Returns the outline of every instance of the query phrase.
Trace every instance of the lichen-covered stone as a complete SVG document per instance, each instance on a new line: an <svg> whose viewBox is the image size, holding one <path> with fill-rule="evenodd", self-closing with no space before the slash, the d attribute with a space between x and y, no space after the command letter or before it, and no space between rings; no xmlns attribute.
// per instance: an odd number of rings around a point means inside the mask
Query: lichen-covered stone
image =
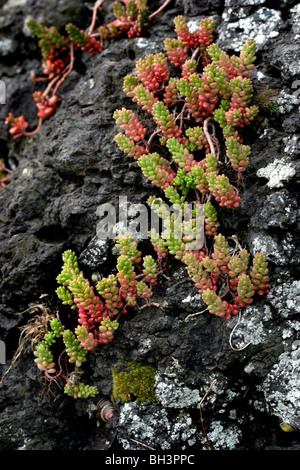
<svg viewBox="0 0 300 470"><path fill-rule="evenodd" d="M278 361L270 371L259 388L263 391L268 408L270 413L278 418L279 422L284 422L296 427L295 430L300 429L300 414L299 405L300 393L299 389L300 371L300 359L299 354L292 354L290 350L281 354Z"/></svg>
<svg viewBox="0 0 300 470"><path fill-rule="evenodd" d="M164 409L153 405L140 404L136 402L125 403L121 409L119 423L118 440L125 450L145 450L145 445L153 449L166 451L176 448L182 450L187 449L196 442L196 428L193 424L192 419L188 413L181 413L181 415L173 417Z"/></svg>

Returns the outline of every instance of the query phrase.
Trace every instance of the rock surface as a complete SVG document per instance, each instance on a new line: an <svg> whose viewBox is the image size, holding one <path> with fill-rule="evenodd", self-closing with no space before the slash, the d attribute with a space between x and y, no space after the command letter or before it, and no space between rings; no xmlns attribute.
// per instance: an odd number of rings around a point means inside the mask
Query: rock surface
<svg viewBox="0 0 300 470"><path fill-rule="evenodd" d="M78 255L82 269L88 277L96 270L108 274L115 260L110 244L100 244L96 237L97 207L107 202L117 205L119 196L126 196L130 206L145 201L149 194L149 185L144 182L136 165L123 156L113 141L117 129L112 116L115 109L129 105L130 101L122 91L123 77L134 69L136 60L150 53L163 51L163 39L173 35L173 18L182 13L191 24L205 16L213 16L217 20L216 41L230 53L238 53L245 38L258 39L258 51L253 82L256 96L261 98L267 88L276 90L277 113L269 113L261 103L260 119L251 136L252 156L245 175L243 201L235 212L221 214L221 224L227 232L247 244L252 254L262 250L267 254L271 272L270 295L245 310L235 331L236 318L227 322L205 313L191 316L204 308L196 289L181 265L176 262L155 290L155 300L161 306L138 311L132 310L117 332L114 342L90 359L86 376L89 383L97 386L106 397L112 393L111 368L120 358L150 365L156 370L156 393L161 403L131 401L125 404L117 403L115 416L105 425L97 420L97 399L75 400L64 395L60 383L45 384L33 360L32 348L28 344L3 381L0 390L0 450L97 450L118 449L143 450L143 444L158 450L203 450L207 448L199 416L199 404L212 383L215 383L202 405L206 428L212 448L216 450L241 450L300 449L299 432L284 433L278 424L282 421L300 426L299 389L300 377L299 322L299 211L297 201L299 186L299 83L300 43L299 30L299 7L296 1L284 0L277 5L253 0L212 0L208 2L192 0L174 0L155 20L144 38L110 42L102 54L94 57L84 56L63 87L63 104L33 139L13 141L3 123L0 130L1 156L15 172L9 183L0 193L1 214L0 219L0 339L6 343L7 365L0 365L2 373L6 371L18 347L20 330L32 317L29 307L37 304L57 306L55 279L61 268L61 253L72 248ZM78 0L8 0L0 2L0 45L1 79L6 83L6 104L0 106L0 118L2 122L9 111L35 119L30 72L39 72L40 62L36 41L27 34L26 21L30 16L61 28L70 21L85 28L89 23L92 3ZM109 5L105 5L98 16L106 24L111 15ZM163 2L155 1L150 3L153 11Z"/></svg>

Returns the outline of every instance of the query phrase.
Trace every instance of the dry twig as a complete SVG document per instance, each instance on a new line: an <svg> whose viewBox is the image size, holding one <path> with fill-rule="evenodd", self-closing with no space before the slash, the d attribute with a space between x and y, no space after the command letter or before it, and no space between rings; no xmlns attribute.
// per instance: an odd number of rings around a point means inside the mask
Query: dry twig
<svg viewBox="0 0 300 470"><path fill-rule="evenodd" d="M211 450L210 442L209 442L208 438L204 424L204 423L201 406L203 402L212 388L216 380L214 380L211 384L209 388L204 396L200 402L199 408L200 414L200 418L202 426L203 431L207 442L208 450Z"/></svg>

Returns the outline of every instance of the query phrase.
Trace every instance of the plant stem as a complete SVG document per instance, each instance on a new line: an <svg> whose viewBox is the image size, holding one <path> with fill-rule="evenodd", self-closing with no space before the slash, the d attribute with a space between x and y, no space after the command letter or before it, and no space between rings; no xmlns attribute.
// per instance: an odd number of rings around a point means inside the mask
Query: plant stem
<svg viewBox="0 0 300 470"><path fill-rule="evenodd" d="M71 42L70 45L70 62L67 70L64 74L63 76L58 82L53 92L53 96L55 96L57 93L58 89L61 85L66 79L73 69L74 63L74 49L73 42Z"/></svg>
<svg viewBox="0 0 300 470"><path fill-rule="evenodd" d="M198 46L194 51L192 55L190 60L194 60L199 52L200 48Z"/></svg>
<svg viewBox="0 0 300 470"><path fill-rule="evenodd" d="M209 117L204 120L203 126L203 130L209 144L211 153L215 156L218 162L219 162L220 154L220 148L218 140L216 136L216 132L214 123L211 117ZM212 134L208 131L208 126L210 126L212 130Z"/></svg>
<svg viewBox="0 0 300 470"><path fill-rule="evenodd" d="M166 0L162 6L158 8L155 12L150 15L149 14L149 19L152 19L164 9L171 1L172 0Z"/></svg>
<svg viewBox="0 0 300 470"><path fill-rule="evenodd" d="M55 83L58 81L59 77L60 76L57 76L52 80L51 81L47 87L44 91L42 95L44 97L46 97Z"/></svg>
<svg viewBox="0 0 300 470"><path fill-rule="evenodd" d="M13 172L13 171L4 166L1 166L0 169L0 171L4 171L10 174L14 173Z"/></svg>
<svg viewBox="0 0 300 470"><path fill-rule="evenodd" d="M200 413L200 417L203 430L207 443L208 449L211 450L211 448L206 431L205 426L204 428L204 423L203 419L201 406L203 402L213 386L215 382L215 379L210 386L206 393L202 399L199 406Z"/></svg>
<svg viewBox="0 0 300 470"><path fill-rule="evenodd" d="M90 36L93 31L94 30L97 17L97 14L98 10L104 2L106 0L98 0L95 4L93 10L92 22L91 22L88 33Z"/></svg>
<svg viewBox="0 0 300 470"><path fill-rule="evenodd" d="M62 374L62 370L61 359L62 356L66 350L65 348L60 355L58 359L59 370L57 374L53 376L50 375L46 369L45 371L45 375L48 379L52 380L57 378Z"/></svg>
<svg viewBox="0 0 300 470"><path fill-rule="evenodd" d="M44 120L40 118L37 126L35 130L30 132L24 132L24 134L20 134L28 137L29 137L33 136L38 133L42 125L43 121Z"/></svg>

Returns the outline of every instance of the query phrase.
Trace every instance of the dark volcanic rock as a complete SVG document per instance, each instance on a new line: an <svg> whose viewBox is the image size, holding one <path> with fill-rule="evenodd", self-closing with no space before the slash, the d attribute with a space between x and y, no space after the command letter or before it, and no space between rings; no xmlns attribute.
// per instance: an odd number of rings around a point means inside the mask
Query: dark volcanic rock
<svg viewBox="0 0 300 470"><path fill-rule="evenodd" d="M213 387L204 402L208 436L214 450L239 450L300 449L299 433L283 433L278 424L281 420L299 427L299 257L299 212L297 198L299 186L299 100L293 84L299 74L299 6L292 0L270 6L270 2L212 0L208 2L175 0L153 23L143 38L111 41L101 55L91 57L83 56L62 88L63 100L58 110L34 138L13 141L4 123L0 130L0 139L3 158L15 170L11 180L0 193L1 214L0 219L0 338L6 343L7 365L0 365L3 374L10 365L18 346L20 331L39 309L33 305L43 305L56 310L59 304L55 291L63 250L74 250L87 277L98 271L106 276L114 269L115 258L112 243L97 239L98 206L108 202L117 208L120 195L126 197L129 208L145 200L154 189L142 177L136 163L126 158L113 141L118 129L112 116L115 109L125 106L136 109L123 92L123 77L134 70L136 60L148 54L163 51L163 38L174 36L173 18L183 13L193 26L204 16L213 16L217 22L217 42L230 53L237 53L246 38L255 38L258 44L254 89L257 96L268 87L276 90L277 113L261 112L259 121L247 137L252 150L251 160L245 174L241 206L235 211L220 211L220 221L227 235L237 237L251 252L264 251L270 263L271 286L269 295L247 308L235 330L237 318L227 322L203 312L204 306L192 281L179 263L175 263L160 280L153 297L160 307L130 311L122 322L113 342L89 358L84 377L87 383L97 386L102 394L109 397L112 392L112 367L120 359L151 365L156 371L156 394L160 403L131 401L124 404L117 402L115 415L106 425L98 423L97 399L76 401L64 394L61 382L45 383L33 361L34 357L29 342L5 377L0 389L0 450L71 450L142 449L141 443L157 450L204 450L206 445L199 415L199 403L214 381ZM0 55L2 76L7 88L6 105L0 106L0 118L2 122L9 111L34 119L35 107L31 97L34 87L30 80L30 72L40 73L40 57L35 39L29 36L24 23L28 17L45 20L61 29L71 21L85 29L90 22L92 2L70 1L7 0L1 3L0 28ZM104 4L98 17L105 23L111 20L110 5ZM150 2L152 12L163 2ZM146 251L151 248L143 242Z"/></svg>

